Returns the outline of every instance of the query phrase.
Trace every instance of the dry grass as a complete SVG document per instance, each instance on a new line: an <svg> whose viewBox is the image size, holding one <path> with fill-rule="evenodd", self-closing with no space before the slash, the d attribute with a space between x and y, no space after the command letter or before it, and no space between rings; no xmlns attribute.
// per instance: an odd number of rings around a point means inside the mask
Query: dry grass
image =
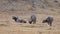
<svg viewBox="0 0 60 34"><path fill-rule="evenodd" d="M14 13L10 12L12 13L3 12L0 12L1 13L0 16L0 34L60 34L60 16L58 12L53 12L49 10L45 9L47 10L43 10L42 9L38 10L32 12L31 10L30 14L27 10L24 14L20 12ZM37 17L37 23L35 24L29 24L28 22L25 24L21 23L17 23L13 21L15 20L12 20L12 16L14 15L19 17L20 18L21 17L26 19L27 21L32 14L35 14ZM53 16L54 18L54 20L53 25L51 30L49 30L49 28L47 24L43 24L42 21L43 19L47 17L48 16ZM24 11L23 10L23 12L24 12ZM41 11L42 11L42 12L41 13ZM44 11L45 11L45 12L44 13ZM48 11L49 11L49 12L48 13Z"/></svg>
<svg viewBox="0 0 60 34"><path fill-rule="evenodd" d="M11 2L8 1L7 0L0 0L0 34L60 34L60 9L59 9L60 7L59 6L60 6L60 3L57 3L57 6L56 6L56 3L53 2L53 0L50 1L50 0L48 0L50 5L51 4L52 5L52 8L50 7L45 6L45 4L40 4L40 1L38 0L36 1L37 3L36 5L38 5L38 6L36 6L36 9L34 11L32 11L31 2L30 0L22 1L22 0L18 0L18 1L17 0L15 1L13 0L13 3L12 0L11 0ZM48 17L48 16L53 16L54 17L53 25L52 25L52 29L49 29L49 27L48 24L45 23L45 24L42 23L42 20L45 19L46 17ZM12 19L12 16L18 16L20 18L20 17L23 18L27 20L27 23L25 24L24 23L17 23ZM36 24L30 24L28 23L29 18L32 14L35 14L37 16L37 23ZM44 6L45 8L40 8L39 5L41 5L41 7L43 7ZM41 2L42 3L45 1L43 0L43 2ZM58 0L60 2L60 0ZM42 6L42 5L44 5ZM26 1L27 1L27 2ZM12 3L11 2L12 2ZM54 7L54 8L53 8Z"/></svg>

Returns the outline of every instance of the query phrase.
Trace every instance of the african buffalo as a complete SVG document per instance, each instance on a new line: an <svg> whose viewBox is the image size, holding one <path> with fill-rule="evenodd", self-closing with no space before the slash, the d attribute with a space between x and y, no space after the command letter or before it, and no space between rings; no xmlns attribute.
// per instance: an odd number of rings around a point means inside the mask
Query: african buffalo
<svg viewBox="0 0 60 34"><path fill-rule="evenodd" d="M48 16L47 18L42 21L42 23L48 23L49 26L52 26L53 18L54 17Z"/></svg>
<svg viewBox="0 0 60 34"><path fill-rule="evenodd" d="M18 17L14 16L12 18L15 22L26 23L26 20L21 18L19 19Z"/></svg>
<svg viewBox="0 0 60 34"><path fill-rule="evenodd" d="M35 15L31 15L31 16L29 20L30 25L33 21L33 24L36 24L36 16Z"/></svg>

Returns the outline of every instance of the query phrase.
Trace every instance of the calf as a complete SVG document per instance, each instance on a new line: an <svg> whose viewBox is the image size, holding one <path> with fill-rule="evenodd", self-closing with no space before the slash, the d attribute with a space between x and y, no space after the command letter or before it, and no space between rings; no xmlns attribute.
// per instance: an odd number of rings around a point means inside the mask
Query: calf
<svg viewBox="0 0 60 34"><path fill-rule="evenodd" d="M14 16L12 18L15 22L26 23L26 21L25 20L20 18L20 20L18 17Z"/></svg>
<svg viewBox="0 0 60 34"><path fill-rule="evenodd" d="M49 26L52 26L53 19L54 18L50 16L48 17L41 22L44 23L48 23Z"/></svg>
<svg viewBox="0 0 60 34"><path fill-rule="evenodd" d="M30 25L33 21L33 24L36 24L36 16L34 15L32 15L29 20Z"/></svg>

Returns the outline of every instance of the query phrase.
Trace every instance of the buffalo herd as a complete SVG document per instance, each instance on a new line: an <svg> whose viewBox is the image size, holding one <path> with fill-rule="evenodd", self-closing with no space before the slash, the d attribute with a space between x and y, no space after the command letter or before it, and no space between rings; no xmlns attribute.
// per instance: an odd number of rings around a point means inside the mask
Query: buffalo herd
<svg viewBox="0 0 60 34"><path fill-rule="evenodd" d="M52 26L53 18L52 16L48 16L48 17L42 20L42 23L46 23L50 26ZM17 16L13 16L12 18L15 22L19 23L17 22L22 23L27 23L27 21L26 20L22 18L18 18ZM37 18L35 15L31 15L31 16L28 21L30 25L31 24L33 24L31 23L36 24Z"/></svg>

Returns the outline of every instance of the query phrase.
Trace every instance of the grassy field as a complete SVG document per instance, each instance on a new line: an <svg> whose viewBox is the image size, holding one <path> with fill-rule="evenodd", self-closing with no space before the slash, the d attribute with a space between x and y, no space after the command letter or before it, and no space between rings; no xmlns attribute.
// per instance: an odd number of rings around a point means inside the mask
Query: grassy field
<svg viewBox="0 0 60 34"><path fill-rule="evenodd" d="M49 0L44 1L46 0L38 0L34 1L36 2L35 8L36 7L32 12L32 8L33 4L32 5L31 0L0 0L0 34L60 34L60 0L58 0L56 3L55 0L50 0L52 1ZM50 30L49 27L47 23L42 23L42 20L46 18L47 17L49 16L53 16L54 20L51 28ZM19 16L17 17L26 19L27 23L16 23L12 18L12 16ZM36 24L29 24L28 19L29 21L30 16L34 14L35 16L36 14L37 20Z"/></svg>
<svg viewBox="0 0 60 34"><path fill-rule="evenodd" d="M21 11L13 12L5 12L7 11L3 12L0 12L0 34L60 34L60 19L59 10L57 8L56 10L54 9L56 11L52 11L49 9L39 9L41 10L38 9L34 11L28 11L30 12L26 11L25 12L23 11L19 12ZM52 29L50 31L48 24L47 23L43 24L42 21L44 19L49 16L53 16L54 17L53 26L52 24ZM19 18L23 18L27 20L27 23L23 24L25 23L16 23L12 18L12 16L18 16ZM29 17L33 14L35 14L37 17L37 23L35 24L30 24L28 23Z"/></svg>

